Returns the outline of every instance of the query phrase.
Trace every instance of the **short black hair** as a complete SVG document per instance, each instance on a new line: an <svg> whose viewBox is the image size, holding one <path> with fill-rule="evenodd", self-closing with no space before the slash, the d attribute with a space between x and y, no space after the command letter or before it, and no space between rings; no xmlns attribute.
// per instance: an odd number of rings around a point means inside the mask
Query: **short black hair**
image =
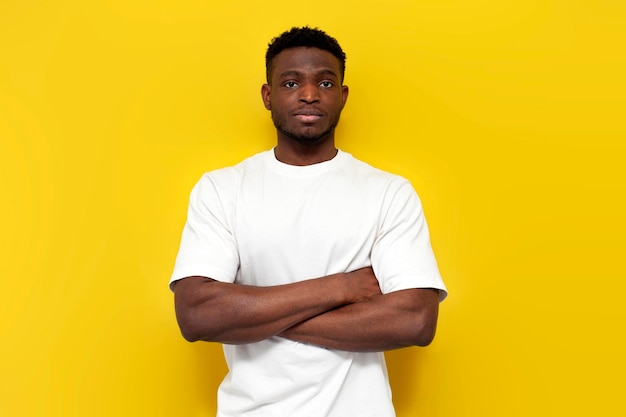
<svg viewBox="0 0 626 417"><path fill-rule="evenodd" d="M270 83L270 73L274 58L283 50L300 47L314 47L329 52L339 60L341 72L341 79L343 83L345 71L345 64L346 56L336 39L330 36L323 31L316 28L306 27L294 27L271 40L266 53L266 78L268 83Z"/></svg>

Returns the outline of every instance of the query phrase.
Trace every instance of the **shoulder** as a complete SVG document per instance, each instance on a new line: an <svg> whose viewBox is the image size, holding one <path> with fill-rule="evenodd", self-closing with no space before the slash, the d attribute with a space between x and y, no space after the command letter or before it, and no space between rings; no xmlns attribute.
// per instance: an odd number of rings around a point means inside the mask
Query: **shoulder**
<svg viewBox="0 0 626 417"><path fill-rule="evenodd" d="M359 189L368 194L376 196L376 200L380 202L383 213L389 213L403 210L408 212L419 213L422 211L422 204L419 196L410 181L402 176L379 169L348 154L349 158L345 166L354 174L355 181Z"/></svg>
<svg viewBox="0 0 626 417"><path fill-rule="evenodd" d="M365 183L379 187L383 187L388 190L396 191L399 189L407 187L412 189L411 183L405 178L401 176L378 168L373 166L368 163L356 158L349 153L343 152L345 161L344 165L344 169L353 174L356 178L360 178Z"/></svg>
<svg viewBox="0 0 626 417"><path fill-rule="evenodd" d="M253 155L247 158L235 165L212 170L204 173L196 183L191 192L191 201L202 202L217 200L228 201L236 199L237 194L243 179L247 174L249 176L254 173L258 173L263 166L267 151Z"/></svg>
<svg viewBox="0 0 626 417"><path fill-rule="evenodd" d="M210 184L215 187L230 187L238 183L244 175L257 172L263 168L268 151L264 151L251 156L247 158L235 165L212 170L204 173L196 185L202 187Z"/></svg>

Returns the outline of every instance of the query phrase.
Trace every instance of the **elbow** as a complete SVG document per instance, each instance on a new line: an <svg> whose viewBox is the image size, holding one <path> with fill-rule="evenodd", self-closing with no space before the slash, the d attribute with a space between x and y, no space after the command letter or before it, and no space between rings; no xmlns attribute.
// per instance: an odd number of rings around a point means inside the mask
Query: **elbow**
<svg viewBox="0 0 626 417"><path fill-rule="evenodd" d="M201 339L192 334L188 333L181 329L181 333L184 339L188 342L195 342Z"/></svg>
<svg viewBox="0 0 626 417"><path fill-rule="evenodd" d="M206 320L202 320L198 314L194 313L194 309L190 308L183 311L177 311L177 321L181 334L185 340L189 342L204 341L214 341L215 337L215 330L210 327L206 322Z"/></svg>
<svg viewBox="0 0 626 417"><path fill-rule="evenodd" d="M219 329L215 328L217 323L213 318L211 310L207 311L207 305L213 304L210 293L205 288L205 283L212 282L205 278L199 277L190 277L180 281L176 284L174 304L177 322L181 333L184 339L190 342L201 341L213 341ZM216 287L210 286L212 290Z"/></svg>
<svg viewBox="0 0 626 417"><path fill-rule="evenodd" d="M183 316L178 316L177 318L179 327L181 334L185 340L189 342L193 342L198 341L202 339L202 333L198 327L198 326L194 324L193 320L187 317Z"/></svg>
<svg viewBox="0 0 626 417"><path fill-rule="evenodd" d="M414 341L415 346L425 347L431 344L434 339L435 335L436 326L424 326L417 331Z"/></svg>
<svg viewBox="0 0 626 417"><path fill-rule="evenodd" d="M435 337L437 321L437 311L433 313L431 312L427 314L417 315L416 321L413 325L413 331L412 344L415 346L425 347L431 344Z"/></svg>
<svg viewBox="0 0 626 417"><path fill-rule="evenodd" d="M180 326L181 336L188 342L195 342L201 340L202 340L200 333L196 332L195 330L190 328L186 326Z"/></svg>
<svg viewBox="0 0 626 417"><path fill-rule="evenodd" d="M415 289L404 292L398 292L397 304L400 314L397 318L398 327L398 334L402 334L400 342L401 347L416 346L424 347L430 345L434 339L436 330L439 308L439 297L437 291L428 289Z"/></svg>

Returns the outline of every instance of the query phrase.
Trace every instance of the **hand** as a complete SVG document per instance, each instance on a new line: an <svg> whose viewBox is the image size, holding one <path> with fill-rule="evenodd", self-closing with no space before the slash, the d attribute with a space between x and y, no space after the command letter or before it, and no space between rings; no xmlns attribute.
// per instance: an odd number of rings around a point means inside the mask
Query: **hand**
<svg viewBox="0 0 626 417"><path fill-rule="evenodd" d="M373 298L382 294L378 281L371 267L364 267L348 273L343 274L342 278L346 285L346 299L348 304L371 300Z"/></svg>

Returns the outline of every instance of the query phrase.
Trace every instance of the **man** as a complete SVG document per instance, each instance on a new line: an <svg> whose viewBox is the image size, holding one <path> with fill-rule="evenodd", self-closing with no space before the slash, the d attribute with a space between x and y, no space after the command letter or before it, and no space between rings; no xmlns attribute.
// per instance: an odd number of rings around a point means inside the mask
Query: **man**
<svg viewBox="0 0 626 417"><path fill-rule="evenodd" d="M247 416L300 417L335 416L381 417L394 416L383 351L402 347L428 345L434 336L439 303L447 294L434 258L420 201L407 180L376 169L335 148L334 131L348 96L348 87L343 84L346 57L336 40L318 29L292 28L273 40L266 53L267 83L260 90L265 107L270 110L278 136L276 148L250 157L236 166L205 173L191 193L188 217L170 285L175 294L176 315L183 335L189 341L203 340L223 343L229 371L218 391L218 417Z"/></svg>

